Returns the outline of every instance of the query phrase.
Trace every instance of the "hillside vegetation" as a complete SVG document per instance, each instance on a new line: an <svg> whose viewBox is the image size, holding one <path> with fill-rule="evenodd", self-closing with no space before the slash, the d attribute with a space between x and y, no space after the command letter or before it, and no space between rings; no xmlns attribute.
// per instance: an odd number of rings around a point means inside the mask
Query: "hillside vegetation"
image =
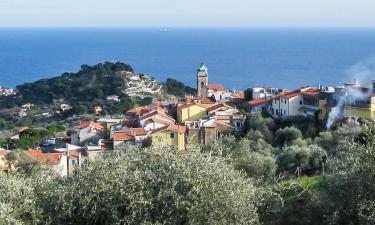
<svg viewBox="0 0 375 225"><path fill-rule="evenodd" d="M12 161L16 163L19 170L8 174L0 174L0 224L247 224L285 225L294 224L317 224L333 225L375 224L375 182L373 176L375 169L375 122L369 122L364 127L321 132L318 136L313 139L303 137L299 129L291 127L272 131L273 125L271 121L258 115L248 116L246 136L238 140L230 136L221 138L218 142L210 145L188 144L186 153L179 151L172 147L158 146L143 149L132 146L125 146L119 150L104 154L95 160L86 168L79 168L72 176L65 178L57 178L43 165L29 159L25 161L13 157Z"/></svg>
<svg viewBox="0 0 375 225"><path fill-rule="evenodd" d="M121 113L137 105L148 105L154 97L161 98L169 94L182 97L186 94L193 94L195 90L173 79L167 79L166 84L142 74L136 74L130 65L119 62L114 63L110 62L104 62L92 66L86 65L82 65L80 70L75 73L65 73L57 77L39 80L34 82L19 85L16 89L18 96L4 97L0 97L0 108L8 108L18 106L27 103L32 103L38 105L57 105L63 103L73 106L73 113L92 113L95 106L102 106L107 113L112 114ZM107 96L118 96L119 102L111 100L107 100Z"/></svg>

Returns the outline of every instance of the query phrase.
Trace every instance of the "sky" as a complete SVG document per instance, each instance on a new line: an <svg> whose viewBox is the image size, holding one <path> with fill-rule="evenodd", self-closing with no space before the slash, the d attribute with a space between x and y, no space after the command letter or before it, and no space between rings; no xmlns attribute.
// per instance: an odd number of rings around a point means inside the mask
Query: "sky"
<svg viewBox="0 0 375 225"><path fill-rule="evenodd" d="M142 27L146 26L155 27L203 27L207 26L218 27L339 27L375 27L375 0L0 0L0 27Z"/></svg>

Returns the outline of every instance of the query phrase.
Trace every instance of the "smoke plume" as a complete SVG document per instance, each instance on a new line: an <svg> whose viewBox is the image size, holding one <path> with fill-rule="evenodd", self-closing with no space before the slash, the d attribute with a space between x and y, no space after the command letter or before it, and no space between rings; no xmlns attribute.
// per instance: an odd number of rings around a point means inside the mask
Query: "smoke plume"
<svg viewBox="0 0 375 225"><path fill-rule="evenodd" d="M351 105L358 101L364 100L370 96L373 92L373 89L371 81L373 79L375 79L375 57L372 57L362 62L360 62L352 66L347 72L351 81L355 80L357 84L364 84L369 87L368 91L361 91L360 89L353 87L346 87L343 93L336 95L337 102L336 106L332 108L329 114L326 126L329 130L335 122L343 117L343 110L345 105Z"/></svg>

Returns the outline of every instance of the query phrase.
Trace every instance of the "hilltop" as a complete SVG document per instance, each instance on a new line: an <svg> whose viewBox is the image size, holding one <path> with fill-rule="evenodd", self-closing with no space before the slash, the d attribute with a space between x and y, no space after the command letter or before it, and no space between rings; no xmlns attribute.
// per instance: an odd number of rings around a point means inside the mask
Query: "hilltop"
<svg viewBox="0 0 375 225"><path fill-rule="evenodd" d="M186 86L182 83L172 79L169 79L164 83L141 73L135 73L133 67L127 64L119 62L104 62L92 66L86 65L82 65L80 71L73 73L65 73L54 78L44 79L29 83L25 83L16 87L17 96L3 97L0 101L0 108L10 108L28 103L32 103L36 105L55 105L64 103L71 105L76 113L93 112L96 105L101 106L111 113L118 113L131 108L137 105L149 104L153 98L161 98L169 94L181 96L188 92L189 94L194 93L195 89Z"/></svg>

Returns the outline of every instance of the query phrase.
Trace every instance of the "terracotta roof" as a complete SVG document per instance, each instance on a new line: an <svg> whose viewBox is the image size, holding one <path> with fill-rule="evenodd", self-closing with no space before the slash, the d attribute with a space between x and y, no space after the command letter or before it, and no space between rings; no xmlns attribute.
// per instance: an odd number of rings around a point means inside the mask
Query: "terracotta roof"
<svg viewBox="0 0 375 225"><path fill-rule="evenodd" d="M151 111L152 109L147 106L140 106L138 107L137 107L127 111L127 113L132 114L136 114L140 113L147 112Z"/></svg>
<svg viewBox="0 0 375 225"><path fill-rule="evenodd" d="M8 154L8 152L2 151L0 151L0 156L7 156Z"/></svg>
<svg viewBox="0 0 375 225"><path fill-rule="evenodd" d="M162 110L158 108L158 109L151 112L150 113L140 117L139 120L144 120L149 118L155 115L159 115L165 118L167 118L171 120L175 121L175 119L165 113L164 110Z"/></svg>
<svg viewBox="0 0 375 225"><path fill-rule="evenodd" d="M64 153L45 153L47 154L43 154L45 155L45 159L52 164L53 164L55 165L59 163L63 154Z"/></svg>
<svg viewBox="0 0 375 225"><path fill-rule="evenodd" d="M221 108L234 108L230 106L223 103L218 103L220 104L216 104L211 106L206 110L209 112L214 111Z"/></svg>
<svg viewBox="0 0 375 225"><path fill-rule="evenodd" d="M265 99L259 98L261 99L256 99L249 101L248 100L248 104L252 107L258 106L272 101L272 99Z"/></svg>
<svg viewBox="0 0 375 225"><path fill-rule="evenodd" d="M144 128L133 128L130 130L134 132L132 133L136 136L143 136L147 135L146 130L145 132Z"/></svg>
<svg viewBox="0 0 375 225"><path fill-rule="evenodd" d="M211 90L220 91L224 90L224 86L219 84L208 84L210 85L206 85L206 88Z"/></svg>
<svg viewBox="0 0 375 225"><path fill-rule="evenodd" d="M86 122L82 122L78 127L79 129L83 129L91 126L92 127L96 128L97 129L104 129L104 127L100 124L95 122L89 121L84 121Z"/></svg>
<svg viewBox="0 0 375 225"><path fill-rule="evenodd" d="M272 97L272 99L278 99L283 98L290 99L297 96L302 94L301 90L303 89L301 88L290 92L284 92L278 95Z"/></svg>
<svg viewBox="0 0 375 225"><path fill-rule="evenodd" d="M128 130L128 131L115 132L113 137L114 141L126 141L133 140L135 138L132 132L133 131Z"/></svg>
<svg viewBox="0 0 375 225"><path fill-rule="evenodd" d="M186 126L184 126L173 124L171 124L154 130L153 129L152 134L155 133L166 130L168 130L180 133L185 133L186 131Z"/></svg>
<svg viewBox="0 0 375 225"><path fill-rule="evenodd" d="M40 150L34 150L30 149L26 151L28 155L29 154L30 155L35 159L39 161L44 160L45 158L44 152L43 154Z"/></svg>
<svg viewBox="0 0 375 225"><path fill-rule="evenodd" d="M301 92L305 93L303 94L314 95L320 94L321 91L318 89L309 89Z"/></svg>

